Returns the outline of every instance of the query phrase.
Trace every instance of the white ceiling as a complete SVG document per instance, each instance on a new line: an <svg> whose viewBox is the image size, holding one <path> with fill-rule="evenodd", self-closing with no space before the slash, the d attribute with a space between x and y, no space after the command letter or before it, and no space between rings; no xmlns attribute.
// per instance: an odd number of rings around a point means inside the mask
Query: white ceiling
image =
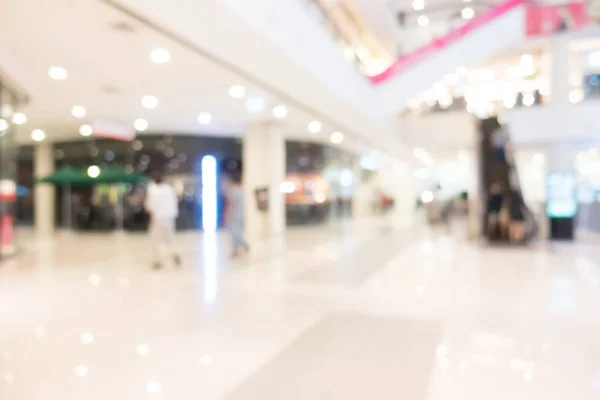
<svg viewBox="0 0 600 400"><path fill-rule="evenodd" d="M92 123L96 120L108 120L130 127L137 118L146 118L150 125L148 132L223 135L241 135L245 126L255 120L272 118L271 108L280 103L271 93L267 93L243 80L238 76L140 24L98 0L2 0L3 22L0 26L0 67L24 83L31 100L24 110L28 116L28 123L19 129L19 142L28 142L32 129L44 129L49 140L60 140L78 137L78 127L84 123ZM307 125L314 118L287 104L289 115L281 122L290 137L322 141L337 127L325 125L322 132L317 135L308 133ZM228 96L228 88L236 83L246 88L247 96L264 98L266 107L263 113L251 114L246 111L245 99L235 100ZM171 62L159 65L150 62L150 53L156 47L167 49L171 54ZM66 81L55 81L49 78L48 70L52 65L67 68L69 76ZM145 109L140 102L143 95L155 95L159 100L159 106L152 110ZM88 116L82 119L72 117L70 111L76 104L86 108ZM196 121L199 112L210 112L214 121L208 125L201 125ZM346 136L345 145L360 150L360 143ZM132 31L115 29L115 24L130 27Z"/></svg>

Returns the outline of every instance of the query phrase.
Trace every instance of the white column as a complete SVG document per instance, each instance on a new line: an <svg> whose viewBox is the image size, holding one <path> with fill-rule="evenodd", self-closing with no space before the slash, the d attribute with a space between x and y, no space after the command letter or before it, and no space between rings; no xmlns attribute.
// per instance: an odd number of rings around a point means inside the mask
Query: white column
<svg viewBox="0 0 600 400"><path fill-rule="evenodd" d="M243 183L245 188L246 204L246 232L248 240L252 242L258 240L284 235L286 222L285 217L285 198L280 189L280 185L285 180L286 168L285 137L278 126L270 122L262 122L251 125L244 138L243 149ZM269 212L258 211L255 194L255 190L268 187L269 197Z"/></svg>
<svg viewBox="0 0 600 400"><path fill-rule="evenodd" d="M34 190L34 225L37 234L46 235L53 233L55 228L55 190L54 186L47 184L36 184ZM40 178L52 174L54 170L54 160L53 147L52 143L41 142L35 146L34 169L35 177Z"/></svg>
<svg viewBox="0 0 600 400"><path fill-rule="evenodd" d="M550 85L552 104L553 107L567 105L569 101L570 83L569 85L570 73L570 62L569 37L564 34L560 34L551 39L551 64Z"/></svg>

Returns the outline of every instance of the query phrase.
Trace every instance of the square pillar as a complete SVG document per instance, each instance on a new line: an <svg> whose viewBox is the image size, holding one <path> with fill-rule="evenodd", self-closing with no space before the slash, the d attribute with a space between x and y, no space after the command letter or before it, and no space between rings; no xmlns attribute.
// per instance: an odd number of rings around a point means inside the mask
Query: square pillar
<svg viewBox="0 0 600 400"><path fill-rule="evenodd" d="M47 184L36 184L34 188L34 225L36 233L40 235L48 235L53 233L55 229L55 189L53 185ZM54 172L54 156L52 143L42 142L35 145L34 170L34 176L38 178L48 176Z"/></svg>
<svg viewBox="0 0 600 400"><path fill-rule="evenodd" d="M551 70L550 79L551 105L554 107L559 106L564 106L569 104L571 62L570 57L569 39L568 35L560 34L551 39Z"/></svg>
<svg viewBox="0 0 600 400"><path fill-rule="evenodd" d="M270 122L258 122L249 127L244 138L242 167L243 171L243 184L245 189L246 207L246 234L249 241L268 239L285 233L286 222L285 213L285 198L280 189L281 183L285 180L286 168L285 136L278 126ZM261 211L257 208L256 196L256 190L268 188L268 199L269 207L267 212Z"/></svg>

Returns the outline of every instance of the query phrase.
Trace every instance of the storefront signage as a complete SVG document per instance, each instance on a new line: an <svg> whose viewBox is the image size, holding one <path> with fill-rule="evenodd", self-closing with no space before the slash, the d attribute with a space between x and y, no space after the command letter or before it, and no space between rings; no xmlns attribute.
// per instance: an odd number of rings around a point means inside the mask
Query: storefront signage
<svg viewBox="0 0 600 400"><path fill-rule="evenodd" d="M93 136L107 138L123 141L132 141L136 138L136 133L135 129L126 127L115 122L100 120L102 121L96 121L93 126Z"/></svg>
<svg viewBox="0 0 600 400"><path fill-rule="evenodd" d="M573 2L559 5L531 3L527 6L526 13L526 30L527 36L539 36L552 35L560 32L578 29L583 27L590 19L587 10L587 6L585 2Z"/></svg>

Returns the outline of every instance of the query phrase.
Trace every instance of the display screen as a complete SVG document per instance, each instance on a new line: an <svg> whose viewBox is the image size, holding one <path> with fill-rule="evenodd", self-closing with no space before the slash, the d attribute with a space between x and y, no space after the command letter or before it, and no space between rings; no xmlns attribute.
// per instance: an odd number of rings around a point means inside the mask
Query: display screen
<svg viewBox="0 0 600 400"><path fill-rule="evenodd" d="M571 218L575 216L577 210L576 187L576 180L574 174L570 173L553 173L548 176L547 183L547 195L548 199L547 204L547 215L552 218Z"/></svg>

